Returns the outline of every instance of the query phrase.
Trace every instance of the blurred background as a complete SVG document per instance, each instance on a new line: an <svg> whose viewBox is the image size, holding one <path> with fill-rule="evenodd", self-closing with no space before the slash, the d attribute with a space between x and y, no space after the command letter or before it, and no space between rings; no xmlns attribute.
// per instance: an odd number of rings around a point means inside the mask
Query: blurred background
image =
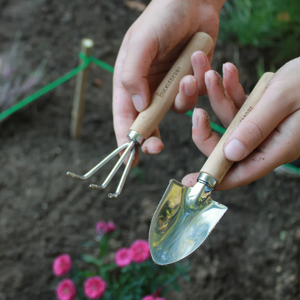
<svg viewBox="0 0 300 300"><path fill-rule="evenodd" d="M121 232L113 247L127 246L137 239L147 239L151 217L171 177L180 180L185 174L198 171L206 159L191 141L191 117L170 112L159 126L166 148L156 157L141 155L138 166L131 171L121 196L116 199L108 199L107 194L115 189L120 177L119 173L104 192L89 190L88 184L101 182L113 165L107 165L88 182L82 182L65 176L66 171L85 173L116 147L112 121L112 74L92 64L90 71L86 97L86 105L81 138L75 141L68 135L75 80L74 78L41 97L30 105L0 123L0 300L15 299L55 299L56 280L51 270L52 261L58 254L67 253L75 257L87 252L85 241L93 239L95 223L100 220L115 221ZM230 208L208 239L189 259L192 265L190 282L180 282L182 293L171 292L167 299L244 300L256 299L273 300L297 300L300 293L300 190L299 179L280 176L273 173L245 187L214 194L214 198ZM149 1L136 0L139 5L132 5L132 1L118 0L0 0L0 110L3 110L76 67L82 38L92 38L95 44L93 55L113 66L125 32L140 14ZM239 70L241 83L248 94L265 71L275 71L287 61L298 56L300 51L300 0L232 0L227 2L221 12L220 36L214 56L213 68L221 72L222 64L228 61L235 63ZM197 106L209 111L213 122L220 124L212 112L207 97L201 97Z"/></svg>

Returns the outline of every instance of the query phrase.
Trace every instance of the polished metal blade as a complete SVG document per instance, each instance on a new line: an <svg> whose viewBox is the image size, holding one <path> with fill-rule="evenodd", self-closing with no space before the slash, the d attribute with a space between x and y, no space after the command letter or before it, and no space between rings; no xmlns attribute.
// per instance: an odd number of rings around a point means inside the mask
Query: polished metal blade
<svg viewBox="0 0 300 300"><path fill-rule="evenodd" d="M211 190L205 187L206 196L209 195L205 202L201 202L198 209L190 209L187 204L187 199L191 193L192 188L188 188L175 180L171 180L155 212L151 222L149 233L149 242L151 254L154 262L160 265L170 264L180 260L186 257L197 249L204 241L227 210L227 207L211 199L210 194Z"/></svg>

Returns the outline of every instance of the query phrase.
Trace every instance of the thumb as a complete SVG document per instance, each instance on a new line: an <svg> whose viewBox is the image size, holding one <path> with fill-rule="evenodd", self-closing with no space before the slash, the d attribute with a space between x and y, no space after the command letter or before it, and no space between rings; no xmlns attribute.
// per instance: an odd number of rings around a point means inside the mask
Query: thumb
<svg viewBox="0 0 300 300"><path fill-rule="evenodd" d="M121 80L122 84L131 96L136 110L140 112L147 108L150 102L150 92L148 79L149 71L151 65L153 60L156 55L156 43L152 39L148 39L146 34L147 40L142 37L135 37L130 40L128 44L126 56L124 63L123 68L121 75Z"/></svg>
<svg viewBox="0 0 300 300"><path fill-rule="evenodd" d="M224 146L223 150L227 159L231 161L240 161L246 157L266 139L269 135L288 114L288 109L285 101L280 101L279 97L276 96L276 91L269 85L259 102L253 109L246 118L241 121L241 122L229 137Z"/></svg>

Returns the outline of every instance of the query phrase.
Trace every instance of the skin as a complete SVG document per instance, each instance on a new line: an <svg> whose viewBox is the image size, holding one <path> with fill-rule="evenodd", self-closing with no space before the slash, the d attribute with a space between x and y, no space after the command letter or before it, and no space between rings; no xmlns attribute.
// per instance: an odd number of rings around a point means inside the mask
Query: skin
<svg viewBox="0 0 300 300"><path fill-rule="evenodd" d="M183 49L194 34L200 31L208 33L216 44L219 26L219 12L225 0L153 0L144 12L128 30L121 45L116 62L113 83L113 107L114 127L118 146L128 142L127 134L138 113L144 110L149 105L151 95L154 91ZM211 68L208 61L212 59L213 51L207 57L200 52L193 55L192 60L198 67L195 72L196 82L192 76L184 78L181 83L179 92L174 103L173 110L179 113L184 113L195 106L197 101L196 95L206 94L206 89L204 81L204 73ZM164 147L160 137L159 131L157 128L152 136L143 143L142 152L149 154L159 154ZM137 163L138 155L136 156L133 166Z"/></svg>
<svg viewBox="0 0 300 300"><path fill-rule="evenodd" d="M118 145L122 145L128 141L127 136L130 127L140 111L144 110L149 105L151 95L190 39L196 32L203 31L209 34L213 39L215 44L218 35L219 21L219 11L225 1L221 0L153 0L144 12L130 28L127 32L121 45L115 66L113 89L113 105L114 127ZM231 135L225 144L224 151L225 157L236 162L217 189L228 189L247 184L267 174L279 165L293 161L300 155L300 98L300 57L283 66L274 76L259 103L239 125ZM180 84L179 92L174 103L173 110L179 113L184 113L195 106L198 96L208 93L212 107L226 128L246 98L243 88L239 83L238 70L232 63L225 63L223 70L223 80L218 73L210 70L210 62L212 58L213 51L206 57L204 53L199 51L193 54L192 61L195 76L188 76L183 78ZM208 156L219 140L218 135L211 131L208 114L203 109L195 109L193 117L193 139L200 151ZM160 138L159 130L157 128L152 137L148 138L142 145L142 152L149 154L159 154L164 146ZM195 184L198 174L194 173L186 176L183 180L184 184L191 186ZM229 147L231 140L235 142L234 147ZM133 166L137 163L138 154L134 161Z"/></svg>
<svg viewBox="0 0 300 300"><path fill-rule="evenodd" d="M237 127L225 143L223 151L227 159L236 162L219 185L218 190L230 189L248 184L264 176L280 165L294 161L300 156L300 57L287 63L275 73L259 102L247 117ZM244 91L239 82L238 69L231 63L225 63L223 67L223 80L217 72L210 70L205 75L205 81L212 108L225 127L229 125L246 98ZM192 135L195 143L201 152L207 156L211 153L220 138L216 133L211 131L208 114L201 108L194 109ZM182 183L188 186L193 186L196 182L199 173L192 173L183 178ZM232 140L237 140L241 147L234 146L234 151L228 151L228 145Z"/></svg>

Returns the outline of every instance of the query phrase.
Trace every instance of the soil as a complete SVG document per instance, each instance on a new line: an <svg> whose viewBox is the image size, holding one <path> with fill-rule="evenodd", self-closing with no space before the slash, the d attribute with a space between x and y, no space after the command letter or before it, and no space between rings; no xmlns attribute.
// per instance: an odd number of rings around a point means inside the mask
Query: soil
<svg viewBox="0 0 300 300"><path fill-rule="evenodd" d="M115 190L120 174L103 193L88 189L88 183L100 183L112 165L105 166L103 172L96 174L90 182L83 182L64 176L67 170L84 173L116 147L113 129L111 104L112 92L112 74L98 68L92 68L90 72L84 121L81 140L72 140L69 136L70 114L74 89L74 78L3 122L0 129L1 153L0 192L0 300L17 299L21 300L54 299L57 280L51 272L52 261L59 254L68 252L73 258L86 252L81 243L94 238L94 225L99 220L113 220L121 230L117 246L128 246L136 239L146 239L152 214L170 179L181 180L185 174L199 170L205 159L192 142L191 135L191 119L185 115L180 116L170 112L160 126L165 148L161 154L155 157L141 155L138 167L130 173L121 197L113 200L107 198L107 192ZM299 269L300 265L300 190L299 179L282 177L273 173L247 186L223 192L214 192L213 197L230 208L202 246L189 258L192 265L191 282L181 282L182 293L173 292L168 295L168 299L242 300L259 299L286 300L299 299L300 287ZM34 69L42 60L47 60L46 72L41 86L58 78L77 65L80 40L86 36L95 40L94 56L113 65L124 34L140 13L127 7L122 0L107 1L103 0L0 0L0 51L9 50L17 35L24 48L27 62ZM239 67L242 82L248 92L256 83L255 68L258 52L252 49L243 48L230 44L218 44L213 65L218 69L225 61L234 61ZM219 122L212 113L206 98L200 98L198 105L210 111L213 122ZM97 77L103 82L101 89L92 84Z"/></svg>

